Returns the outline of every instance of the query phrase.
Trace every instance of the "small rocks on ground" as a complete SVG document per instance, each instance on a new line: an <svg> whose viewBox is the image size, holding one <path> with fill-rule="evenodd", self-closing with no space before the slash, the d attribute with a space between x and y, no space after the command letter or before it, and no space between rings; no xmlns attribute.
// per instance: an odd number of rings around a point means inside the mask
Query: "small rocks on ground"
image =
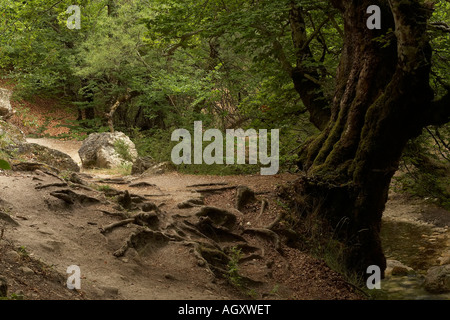
<svg viewBox="0 0 450 320"><path fill-rule="evenodd" d="M6 252L4 256L5 261L9 263L15 263L19 261L20 259L20 254L13 250L10 250Z"/></svg>

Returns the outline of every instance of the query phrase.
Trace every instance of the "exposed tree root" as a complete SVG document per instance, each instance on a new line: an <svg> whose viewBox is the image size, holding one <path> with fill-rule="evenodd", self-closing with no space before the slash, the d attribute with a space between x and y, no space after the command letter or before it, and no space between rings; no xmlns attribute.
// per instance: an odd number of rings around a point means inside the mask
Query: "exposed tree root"
<svg viewBox="0 0 450 320"><path fill-rule="evenodd" d="M204 234L210 239L212 239L216 242L245 242L245 239L241 236L230 231L229 229L222 226L215 225L215 223L208 217L206 217L201 219L195 226L199 230Z"/></svg>
<svg viewBox="0 0 450 320"><path fill-rule="evenodd" d="M12 165L12 170L15 171L33 171L40 170L45 173L53 176L57 176L60 172L58 169L42 163L28 162L21 162ZM62 178L58 177L56 178L60 179Z"/></svg>
<svg viewBox="0 0 450 320"><path fill-rule="evenodd" d="M110 232L114 229L119 227L127 225L135 222L135 218L131 218L123 220L116 222L101 228L101 233L106 234L104 233Z"/></svg>
<svg viewBox="0 0 450 320"><path fill-rule="evenodd" d="M154 241L166 244L173 239L166 234L159 231L155 231L145 228L144 229L136 232L130 235L130 236L121 248L120 248L112 254L116 257L123 257L129 248L133 248L139 251L139 249L144 248L150 242Z"/></svg>
<svg viewBox="0 0 450 320"><path fill-rule="evenodd" d="M205 206L200 209L196 214L196 216L201 217L207 217L211 219L215 225L221 226L229 230L231 230L236 224L237 219L236 215L226 210L214 207Z"/></svg>
<svg viewBox="0 0 450 320"><path fill-rule="evenodd" d="M187 186L187 188L206 187L215 186L226 186L229 184L227 183L206 183L204 184L196 184Z"/></svg>
<svg viewBox="0 0 450 320"><path fill-rule="evenodd" d="M254 233L258 235L264 236L273 240L274 246L277 251L281 251L281 241L279 236L273 231L268 229L262 228L248 228L244 230L244 233Z"/></svg>
<svg viewBox="0 0 450 320"><path fill-rule="evenodd" d="M218 193L234 189L236 189L236 186L231 186L227 187L214 188L200 189L194 189L195 192L202 193L212 193L210 194Z"/></svg>
<svg viewBox="0 0 450 320"><path fill-rule="evenodd" d="M230 257L221 250L215 248L207 247L204 245L198 245L196 250L203 259L207 264L212 273L216 276L227 274L226 268L230 261Z"/></svg>
<svg viewBox="0 0 450 320"><path fill-rule="evenodd" d="M198 265L203 268L214 277L221 277L228 280L230 276L230 263L232 259L232 249L238 249L241 254L234 263L240 264L257 260L264 260L265 256L264 248L250 245L242 233L252 233L270 240L274 245L276 250L281 250L281 242L279 236L268 228L243 229L237 221L244 216L238 209L226 209L209 206L202 206L204 203L202 199L190 199L177 205L179 209L196 208L194 212L189 210L186 216L174 215L163 215L155 203L145 203L146 208L141 207L142 211L148 210L152 213L141 213L134 217L123 217L121 213L113 213L102 211L106 214L120 216L125 219L106 226L100 230L104 234L112 231L117 228L132 224L145 227L141 230L132 233L122 246L114 252L114 256L123 257L129 248L134 248L140 253L149 250L154 250L171 242L175 242L183 245L192 247L191 253L196 257ZM261 285L261 282L239 275L238 277L244 287ZM263 199L261 214L267 209L268 201ZM281 218L277 219L269 226L273 228Z"/></svg>
<svg viewBox="0 0 450 320"><path fill-rule="evenodd" d="M207 239L213 242L215 241L211 239L206 235L204 234L195 227L195 225L191 224L189 221L185 220L184 220L181 226L181 228L201 238Z"/></svg>
<svg viewBox="0 0 450 320"><path fill-rule="evenodd" d="M268 207L269 203L267 199L263 199L261 202L261 207L259 215L257 219L258 220L260 220L265 211Z"/></svg>
<svg viewBox="0 0 450 320"><path fill-rule="evenodd" d="M147 213L142 213L137 215L132 218L130 218L117 222L111 224L101 228L101 233L106 234L104 233L110 232L116 228L127 225L131 223L133 223L140 226L151 227L156 227L159 221L158 217L156 213L151 213L145 212Z"/></svg>
<svg viewBox="0 0 450 320"><path fill-rule="evenodd" d="M84 180L82 179L80 175L76 173L72 173L69 178L68 181L73 183L75 184L87 186L89 184Z"/></svg>
<svg viewBox="0 0 450 320"><path fill-rule="evenodd" d="M73 183L73 182L69 184L71 188L78 189L82 189L84 190L98 193L99 191L88 186L83 184Z"/></svg>
<svg viewBox="0 0 450 320"><path fill-rule="evenodd" d="M125 209L129 210L132 209L133 202L129 193L127 189L124 194L119 196L117 200L120 205Z"/></svg>
<svg viewBox="0 0 450 320"><path fill-rule="evenodd" d="M114 178L110 179L102 179L97 181L101 183L111 184L122 185L126 185L130 184L130 181L125 180L121 178Z"/></svg>
<svg viewBox="0 0 450 320"><path fill-rule="evenodd" d="M236 191L236 195L235 204L236 209L241 210L248 204L253 202L256 201L255 193L251 189L246 186L239 186Z"/></svg>
<svg viewBox="0 0 450 320"><path fill-rule="evenodd" d="M82 204L94 204L102 202L99 199L82 194L75 193L75 192L69 189L65 189L63 190L55 191L50 193L50 195L72 205L78 202Z"/></svg>
<svg viewBox="0 0 450 320"><path fill-rule="evenodd" d="M137 182L139 183L134 183L129 185L130 188L141 188L152 187L160 189L154 184L153 184L145 182Z"/></svg>
<svg viewBox="0 0 450 320"><path fill-rule="evenodd" d="M269 225L264 228L266 229L273 230L281 221L284 217L285 213L283 211L279 213L274 221Z"/></svg>
<svg viewBox="0 0 450 320"><path fill-rule="evenodd" d="M128 219L130 218L129 215L123 212L111 212L103 210L98 210L101 212L107 215L115 217L119 217L123 219Z"/></svg>
<svg viewBox="0 0 450 320"><path fill-rule="evenodd" d="M194 207L202 207L200 206L204 205L204 201L201 199L192 199L188 200L178 204L177 207L180 209L186 209Z"/></svg>
<svg viewBox="0 0 450 320"><path fill-rule="evenodd" d="M19 223L17 222L9 215L0 211L0 221L3 221L14 226L19 226Z"/></svg>
<svg viewBox="0 0 450 320"><path fill-rule="evenodd" d="M36 190L40 190L53 187L66 187L69 185L66 183L52 183L50 184L42 185L40 184L36 186L35 187Z"/></svg>
<svg viewBox="0 0 450 320"><path fill-rule="evenodd" d="M141 210L145 212L149 212L154 211L158 213L162 212L161 211L159 207L154 203L150 202L146 202L141 206Z"/></svg>

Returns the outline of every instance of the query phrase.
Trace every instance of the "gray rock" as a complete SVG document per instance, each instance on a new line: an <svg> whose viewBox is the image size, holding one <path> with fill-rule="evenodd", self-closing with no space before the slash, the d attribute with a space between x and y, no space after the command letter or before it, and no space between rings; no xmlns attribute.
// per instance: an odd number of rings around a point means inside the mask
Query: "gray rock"
<svg viewBox="0 0 450 320"><path fill-rule="evenodd" d="M24 143L26 143L26 138L23 132L17 127L10 123L8 123L2 120L0 120L0 144L2 148L6 148L11 145L18 145Z"/></svg>
<svg viewBox="0 0 450 320"><path fill-rule="evenodd" d="M134 143L124 133L118 132L113 133L99 133L91 134L84 142L79 151L79 154L84 168L104 168L108 169L117 168L123 165L130 165L137 159L138 155Z"/></svg>
<svg viewBox="0 0 450 320"><path fill-rule="evenodd" d="M6 278L0 276L0 297L7 297L8 293L8 284Z"/></svg>
<svg viewBox="0 0 450 320"><path fill-rule="evenodd" d="M388 260L386 261L387 265L385 272L385 276L390 276L388 275L397 276L402 276L414 273L414 270L410 267L407 266L401 262L396 260Z"/></svg>
<svg viewBox="0 0 450 320"><path fill-rule="evenodd" d="M17 252L13 250L10 250L6 252L4 256L5 261L11 263L15 263L19 261L20 260L20 256Z"/></svg>
<svg viewBox="0 0 450 320"><path fill-rule="evenodd" d="M10 118L14 115L14 112L10 102L11 94L12 96L12 91L6 89L0 88L0 117L1 117L5 120L9 119Z"/></svg>
<svg viewBox="0 0 450 320"><path fill-rule="evenodd" d="M153 158L149 157L138 157L134 163L133 164L131 175L139 175L143 173L150 168L155 165L155 161Z"/></svg>
<svg viewBox="0 0 450 320"><path fill-rule="evenodd" d="M446 293L450 292L450 264L441 266L434 267L429 269L425 278L424 286L427 291L431 293Z"/></svg>
<svg viewBox="0 0 450 320"><path fill-rule="evenodd" d="M439 258L438 259L438 260L441 266L442 265L450 264L450 256L443 256Z"/></svg>
<svg viewBox="0 0 450 320"><path fill-rule="evenodd" d="M396 266L392 269L392 273L391 271L392 276L407 276L409 274L408 269L407 269L403 267Z"/></svg>
<svg viewBox="0 0 450 320"><path fill-rule="evenodd" d="M76 162L68 155L60 151L56 150L40 145L32 143L25 143L17 146L14 151L17 155L22 156L26 156L27 159L35 162L42 163L55 168L59 170L64 171L80 172L80 168Z"/></svg>
<svg viewBox="0 0 450 320"><path fill-rule="evenodd" d="M142 175L142 176L147 177L145 176L161 175L167 172L174 170L174 166L172 163L168 162L164 162L155 165L145 171Z"/></svg>
<svg viewBox="0 0 450 320"><path fill-rule="evenodd" d="M173 281L177 280L177 278L173 275L169 273L166 273L164 276L165 279Z"/></svg>
<svg viewBox="0 0 450 320"><path fill-rule="evenodd" d="M23 266L25 267L20 267L19 270L25 275L33 275L35 274L33 270L31 268L27 267Z"/></svg>
<svg viewBox="0 0 450 320"><path fill-rule="evenodd" d="M74 183L87 186L89 183L85 180L78 174L74 172L70 175L69 180L70 181Z"/></svg>

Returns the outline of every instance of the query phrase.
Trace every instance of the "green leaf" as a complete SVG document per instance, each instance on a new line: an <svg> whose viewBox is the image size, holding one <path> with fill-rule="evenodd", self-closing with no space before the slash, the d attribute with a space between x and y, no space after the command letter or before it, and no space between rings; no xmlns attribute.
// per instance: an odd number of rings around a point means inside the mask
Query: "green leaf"
<svg viewBox="0 0 450 320"><path fill-rule="evenodd" d="M11 170L11 166L10 165L7 161L0 159L0 169L7 170Z"/></svg>

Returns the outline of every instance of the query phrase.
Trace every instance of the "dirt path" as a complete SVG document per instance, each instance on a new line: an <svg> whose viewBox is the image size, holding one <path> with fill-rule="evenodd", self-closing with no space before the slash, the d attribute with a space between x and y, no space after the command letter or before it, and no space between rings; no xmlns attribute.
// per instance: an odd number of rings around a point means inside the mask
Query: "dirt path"
<svg viewBox="0 0 450 320"><path fill-rule="evenodd" d="M2 197L10 208L11 215L21 224L12 231L7 229L6 236L18 246L26 248L26 251L50 265L63 274L70 265L81 266L83 289L92 298L129 299L229 299L229 295L208 281L209 275L200 269L195 272L191 270L195 265L195 260L189 255L189 248L176 244L150 250L150 253L139 256L136 251L130 251L124 258L118 259L111 254L119 248L131 233L137 230L136 226L120 229L108 235L104 235L99 231L100 227L117 221L98 210L104 209L113 211L109 205L68 205L61 201L50 196L45 190L41 191L36 190L36 185L56 183L60 181L46 175L23 174L19 173L11 176L1 176L0 181ZM18 189L26 198L26 202L18 193ZM53 191L58 188L49 188Z"/></svg>
<svg viewBox="0 0 450 320"><path fill-rule="evenodd" d="M121 177L87 175L85 171L80 176L89 188L76 185L66 186L57 178L39 170L32 172L12 172L0 174L0 211L5 211L18 225L5 224L3 245L0 249L0 255L9 256L12 249L22 252L19 261L0 259L0 269L9 271L12 293L20 289L28 299L168 299L278 299L361 299L361 294L323 263L298 250L282 245L270 230L259 231L275 220L281 210L274 196L277 185L296 178L290 174L271 177L255 176L238 176L226 177L182 175L175 173L146 177ZM240 211L234 210L236 189L240 185L246 185L255 191L259 200ZM67 291L64 281L67 268L72 265L80 266L82 276L82 290L77 293ZM79 143L43 139L33 140L28 141L51 147L67 153L76 159ZM131 207L127 210L118 206L118 199L124 198L125 190L133 195ZM131 217L133 222L106 232L102 232L107 226ZM61 274L57 283L49 278L48 268ZM14 268L28 265L31 269L26 276ZM186 200L200 201L195 206L179 207ZM260 200L266 198L269 207L261 214ZM110 180L115 178L123 179L124 185ZM44 288L42 277L48 282Z"/></svg>
<svg viewBox="0 0 450 320"><path fill-rule="evenodd" d="M48 290L39 285L42 280L36 276L47 273L34 262L30 265L35 272L27 280L37 288L38 293L23 285L19 276L13 282L13 288L21 288L27 298L45 298L49 296L66 299L80 298L95 299L246 299L250 298L290 299L360 299L361 295L322 263L299 251L282 245L278 250L271 234L245 233L250 229L263 228L275 220L280 210L274 195L277 186L295 178L295 176L287 174L270 177L257 176L232 176L226 177L185 175L174 173L145 177L115 177L84 172L81 177L92 186L102 186L102 190L107 192L129 192L149 203L157 206L157 226L153 226L152 233L144 233L142 226L132 223L107 233L100 232L102 228L122 219L109 215L120 211L115 200L96 190L72 189L79 194L100 199L100 203L84 203L79 201L69 204L51 195L67 188L59 186L41 187L62 182L42 172L30 173L18 172L0 175L0 211L6 211L19 225L6 227L5 237L15 248L22 247L26 254L19 263L23 265L29 257L42 261L64 276L68 265L80 266L82 273L82 290L80 294L69 292L62 283L48 282ZM385 222L392 225L399 222L425 224L439 229L440 241L448 241L448 221L445 214L423 206L392 195L385 213ZM260 200L266 198L269 203L269 209L260 214L260 203L251 204L240 213L234 213L236 187L244 184L256 192ZM203 206L220 208L228 211L235 221L228 225L223 221L209 221L216 219L213 215L202 218L199 214L200 207L180 209L179 204L192 199L202 200ZM32 143L36 143L65 152L79 162L78 152L81 142L46 139L27 139ZM240 274L230 278L219 277L217 270L229 268L230 261L224 263L215 249L220 249L237 259ZM119 257L113 255L126 243L128 238L132 246ZM385 241L408 243L408 239L389 238ZM395 250L390 250L388 259L400 259ZM109 179L122 178L125 184L116 184ZM408 255L421 255L421 248L416 248ZM201 246L205 246L216 256L208 256ZM216 192L203 192L207 189L223 189ZM3 269L14 269L12 263ZM230 285L230 280L240 284ZM237 248L242 248L237 256Z"/></svg>

